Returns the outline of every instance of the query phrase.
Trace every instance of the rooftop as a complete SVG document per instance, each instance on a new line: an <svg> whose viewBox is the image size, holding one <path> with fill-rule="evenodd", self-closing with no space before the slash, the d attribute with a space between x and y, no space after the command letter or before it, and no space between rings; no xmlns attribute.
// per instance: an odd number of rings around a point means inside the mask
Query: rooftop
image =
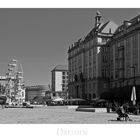
<svg viewBox="0 0 140 140"><path fill-rule="evenodd" d="M58 71L63 70L67 71L68 70L68 66L66 65L58 65L51 71Z"/></svg>
<svg viewBox="0 0 140 140"><path fill-rule="evenodd" d="M30 91L47 91L48 89L48 87L44 85L38 85L34 86L27 86L26 88L26 92L27 90Z"/></svg>
<svg viewBox="0 0 140 140"><path fill-rule="evenodd" d="M125 30L130 27L131 27L136 24L140 22L140 15L137 16L128 21L125 20L122 25L119 26L115 32L115 34L117 34Z"/></svg>
<svg viewBox="0 0 140 140"><path fill-rule="evenodd" d="M102 36L109 37L113 36L114 32L116 32L117 28L118 30L118 26L115 22L111 21L108 21L104 23L100 21L97 21L96 25L92 28L92 30L83 38L85 39L80 39L76 42L71 45L73 46L69 46L69 48L68 52L72 51L72 50L77 48L78 46L84 42L88 41L93 38L99 36L97 35ZM97 16L96 17L100 15L100 12L97 12Z"/></svg>

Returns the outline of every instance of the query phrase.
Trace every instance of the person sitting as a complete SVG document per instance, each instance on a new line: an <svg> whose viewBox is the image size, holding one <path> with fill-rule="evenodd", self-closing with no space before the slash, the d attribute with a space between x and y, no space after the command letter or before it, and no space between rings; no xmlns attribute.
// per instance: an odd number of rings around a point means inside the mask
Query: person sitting
<svg viewBox="0 0 140 140"><path fill-rule="evenodd" d="M123 106L121 106L117 109L116 113L118 114L117 120L121 120L122 117L125 121L129 121L127 120L131 121L131 120L128 115L124 110Z"/></svg>

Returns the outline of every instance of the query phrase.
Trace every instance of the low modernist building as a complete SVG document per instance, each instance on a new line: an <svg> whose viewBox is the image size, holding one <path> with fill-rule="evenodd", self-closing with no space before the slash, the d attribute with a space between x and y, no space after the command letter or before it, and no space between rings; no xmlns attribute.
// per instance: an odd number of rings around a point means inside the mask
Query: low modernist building
<svg viewBox="0 0 140 140"><path fill-rule="evenodd" d="M101 22L101 16L100 12L97 12L97 14L95 17L95 24L93 28L87 35L84 39L80 39L69 47L68 54L68 59L69 79L68 89L69 91L69 96L74 98L78 98L91 99L100 96L100 94L108 89L108 82L107 77L109 77L109 74L107 70L108 66L109 55L105 54L108 53L108 49L106 46L107 43L111 38L116 30L118 26L112 21L108 21L104 23Z"/></svg>
<svg viewBox="0 0 140 140"><path fill-rule="evenodd" d="M42 85L38 85L36 86L32 86L26 87L25 100L28 101L34 101L32 100L36 97L45 97L47 89L47 87Z"/></svg>
<svg viewBox="0 0 140 140"><path fill-rule="evenodd" d="M60 65L56 66L51 72L52 72L52 90L53 96L59 96L63 97L61 96L65 97L68 95L66 95L67 93L68 77L68 67L65 65Z"/></svg>

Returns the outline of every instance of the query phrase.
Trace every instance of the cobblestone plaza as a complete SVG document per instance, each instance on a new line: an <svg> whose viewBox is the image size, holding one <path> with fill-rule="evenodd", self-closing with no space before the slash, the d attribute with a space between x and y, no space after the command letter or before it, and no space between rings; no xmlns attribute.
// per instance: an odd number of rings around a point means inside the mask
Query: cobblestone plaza
<svg viewBox="0 0 140 140"><path fill-rule="evenodd" d="M12 108L0 109L0 124L136 124L134 123L139 124L140 122L140 116L138 115L130 115L130 118L133 120L131 121L126 121L128 122L122 121L117 121L117 114L115 113L103 113L87 112L83 112L75 111L75 109L68 109L67 106L47 106L45 107L40 108L28 109Z"/></svg>

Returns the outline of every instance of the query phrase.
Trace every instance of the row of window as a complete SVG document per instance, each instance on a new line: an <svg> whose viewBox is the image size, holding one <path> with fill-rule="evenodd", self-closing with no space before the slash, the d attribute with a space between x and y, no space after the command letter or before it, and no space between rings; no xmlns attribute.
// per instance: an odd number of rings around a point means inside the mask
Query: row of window
<svg viewBox="0 0 140 140"><path fill-rule="evenodd" d="M111 89L112 88L117 87L115 88L119 87L131 85L135 84L134 83L134 79L130 80L127 80L113 83L110 84Z"/></svg>
<svg viewBox="0 0 140 140"><path fill-rule="evenodd" d="M68 79L66 80L62 80L62 83L65 83L63 84L68 83Z"/></svg>
<svg viewBox="0 0 140 140"><path fill-rule="evenodd" d="M116 43L113 47L109 47L112 48L114 47L115 54L115 58L113 57L113 53L113 49L110 49L110 50L112 53L109 54L111 54L110 57L112 59L112 63L111 66L113 69L114 71L114 68L120 71L119 73L117 72L115 72L115 78L121 78L121 77L123 78L125 74L126 77L130 77L132 74L132 70L129 68L127 67L130 67L134 65L138 65L138 42L140 39L140 34L136 34L132 36L127 38L128 39L123 39L125 40L118 42L120 43ZM113 58L114 59L115 59L115 67L113 66L114 64ZM137 68L136 66L135 71L138 71L138 67ZM124 69L126 69L125 72L124 74Z"/></svg>
<svg viewBox="0 0 140 140"><path fill-rule="evenodd" d="M80 46L76 49L70 52L69 55L70 57L76 54L84 48L87 49L92 46L94 46L96 42L96 38L94 38L90 40L83 45L78 45ZM99 43L103 42L106 43L107 42L107 38L102 38L98 37L97 39ZM94 48L95 50L94 49L95 53L97 51L95 47ZM90 54L89 53L89 55L90 55Z"/></svg>
<svg viewBox="0 0 140 140"><path fill-rule="evenodd" d="M63 74L62 79L68 79L68 76L66 75L64 76Z"/></svg>
<svg viewBox="0 0 140 140"><path fill-rule="evenodd" d="M68 74L68 72L62 72L62 76L67 76Z"/></svg>

